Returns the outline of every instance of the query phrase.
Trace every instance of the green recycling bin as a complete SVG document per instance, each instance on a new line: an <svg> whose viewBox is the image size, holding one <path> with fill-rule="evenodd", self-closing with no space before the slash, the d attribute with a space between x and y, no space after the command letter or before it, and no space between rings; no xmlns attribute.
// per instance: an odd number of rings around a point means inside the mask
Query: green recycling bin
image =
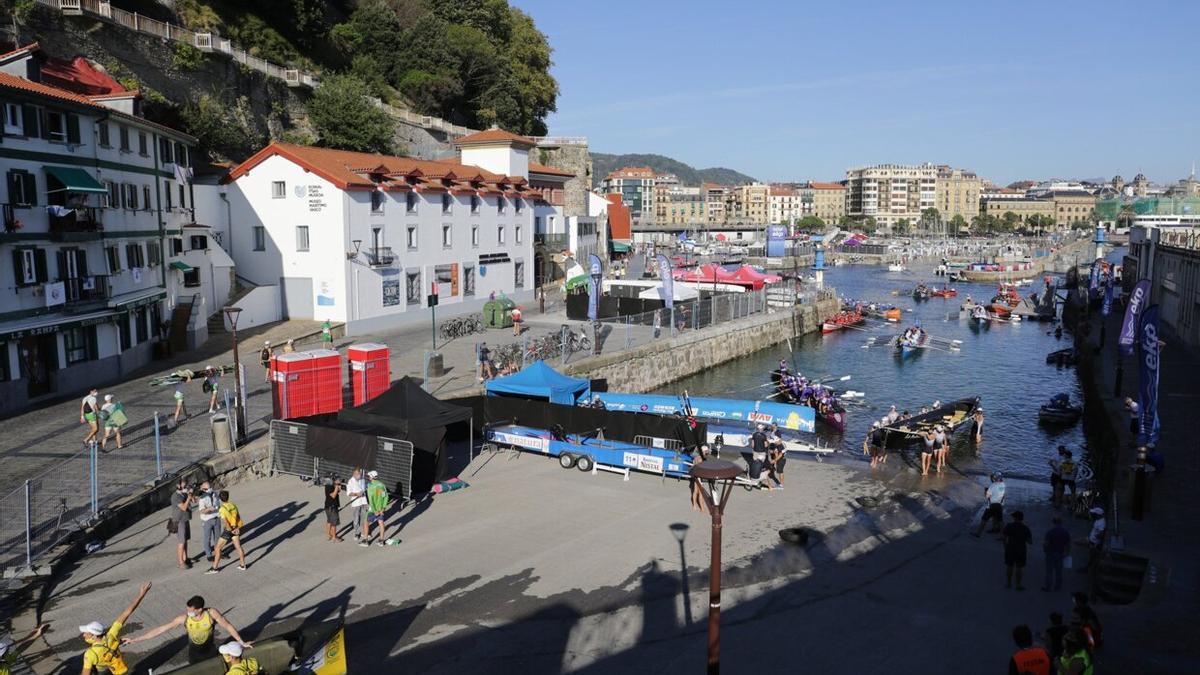
<svg viewBox="0 0 1200 675"><path fill-rule="evenodd" d="M487 326L493 328L511 328L513 324L510 313L512 309L516 307L516 303L504 296L485 302L483 310L484 321Z"/></svg>

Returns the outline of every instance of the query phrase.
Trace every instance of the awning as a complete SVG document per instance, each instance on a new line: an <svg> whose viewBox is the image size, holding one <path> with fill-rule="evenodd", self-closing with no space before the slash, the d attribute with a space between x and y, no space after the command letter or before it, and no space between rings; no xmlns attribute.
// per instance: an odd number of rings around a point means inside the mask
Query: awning
<svg viewBox="0 0 1200 675"><path fill-rule="evenodd" d="M142 291L127 293L110 299L108 304L110 308L125 310L129 310L134 309L151 304L165 297L167 293L160 288L153 288Z"/></svg>
<svg viewBox="0 0 1200 675"><path fill-rule="evenodd" d="M174 261L168 264L170 268L182 271L188 271L194 268L186 263L181 261Z"/></svg>
<svg viewBox="0 0 1200 675"><path fill-rule="evenodd" d="M630 245L615 241L610 241L611 248L613 252L620 253L627 253L631 251L631 247Z"/></svg>
<svg viewBox="0 0 1200 675"><path fill-rule="evenodd" d="M69 167L43 166L45 171L62 183L65 187L54 190L47 190L51 193L62 191L101 194L109 192L94 177L82 169Z"/></svg>
<svg viewBox="0 0 1200 675"><path fill-rule="evenodd" d="M41 318L26 318L0 323L0 341L16 340L26 337L50 334L78 327L84 327L114 321L118 315L110 309L97 312L80 315L65 316L60 314Z"/></svg>

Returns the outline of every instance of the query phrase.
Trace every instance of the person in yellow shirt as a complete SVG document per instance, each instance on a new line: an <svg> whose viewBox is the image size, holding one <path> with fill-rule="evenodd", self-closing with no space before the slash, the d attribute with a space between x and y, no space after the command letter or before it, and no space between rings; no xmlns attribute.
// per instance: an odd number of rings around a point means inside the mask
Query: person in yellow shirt
<svg viewBox="0 0 1200 675"><path fill-rule="evenodd" d="M94 672L109 675L124 675L130 671L120 650L120 631L151 589L151 582L146 582L140 588L139 594L106 631L102 623L95 621L79 627L83 639L89 645L83 656L82 675L90 675Z"/></svg>
<svg viewBox="0 0 1200 675"><path fill-rule="evenodd" d="M243 571L247 569L244 552L240 540L240 533L244 523L235 504L229 501L229 493L226 489L219 492L221 504L219 511L219 517L222 523L223 532L219 538L214 552L213 565L205 574L217 574L220 570L220 560L223 549L227 542L231 541L239 557L238 569Z"/></svg>
<svg viewBox="0 0 1200 675"><path fill-rule="evenodd" d="M40 637L50 624L43 624L19 640L14 640L8 634L0 639L0 675L9 675L19 662L22 651Z"/></svg>
<svg viewBox="0 0 1200 675"><path fill-rule="evenodd" d="M176 627L183 626L189 639L188 648L188 664L194 664L218 655L215 643L215 627L220 626L243 647L250 647L253 643L243 640L238 631L223 615L220 611L214 608L206 607L204 598L198 595L189 599L186 604L186 612L178 616L173 620L136 636L129 637L122 639L122 645L128 645L152 639Z"/></svg>
<svg viewBox="0 0 1200 675"><path fill-rule="evenodd" d="M261 672L260 667L256 659L243 656L244 650L242 644L235 642L230 642L223 645L218 649L224 661L229 665L225 675L257 675Z"/></svg>

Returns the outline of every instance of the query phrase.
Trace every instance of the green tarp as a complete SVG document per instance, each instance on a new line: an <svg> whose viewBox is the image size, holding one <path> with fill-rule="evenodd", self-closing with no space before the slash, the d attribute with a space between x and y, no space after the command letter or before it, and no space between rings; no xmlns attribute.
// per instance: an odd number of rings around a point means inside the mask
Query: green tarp
<svg viewBox="0 0 1200 675"><path fill-rule="evenodd" d="M188 271L194 268L193 267L184 262L178 261L174 261L169 264L170 268L182 271Z"/></svg>

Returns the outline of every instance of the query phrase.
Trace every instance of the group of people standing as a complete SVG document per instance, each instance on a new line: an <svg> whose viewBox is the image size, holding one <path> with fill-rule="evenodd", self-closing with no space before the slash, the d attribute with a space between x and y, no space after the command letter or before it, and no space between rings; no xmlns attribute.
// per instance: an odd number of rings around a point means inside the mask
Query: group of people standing
<svg viewBox="0 0 1200 675"><path fill-rule="evenodd" d="M1013 627L1012 636L1017 649L1009 660L1008 671L1010 675L1092 675L1095 668L1094 654L1103 644L1102 625L1098 615L1090 604L1086 593L1074 593L1070 624L1066 624L1061 612L1051 612L1049 616L1049 626L1040 633L1041 644L1035 644L1033 631L1026 623Z"/></svg>
<svg viewBox="0 0 1200 675"><path fill-rule="evenodd" d="M343 536L339 534L341 504L341 496L344 491L349 501L349 506L353 511L352 533L359 546L366 547L371 545L370 531L372 526L377 526L376 546L385 546L390 541L385 536L386 513L392 502L386 486L375 470L366 471L366 481L361 468L355 468L350 478L343 484L340 478L331 478L325 485L324 513L326 517L326 536L328 541L335 542L343 541Z"/></svg>

